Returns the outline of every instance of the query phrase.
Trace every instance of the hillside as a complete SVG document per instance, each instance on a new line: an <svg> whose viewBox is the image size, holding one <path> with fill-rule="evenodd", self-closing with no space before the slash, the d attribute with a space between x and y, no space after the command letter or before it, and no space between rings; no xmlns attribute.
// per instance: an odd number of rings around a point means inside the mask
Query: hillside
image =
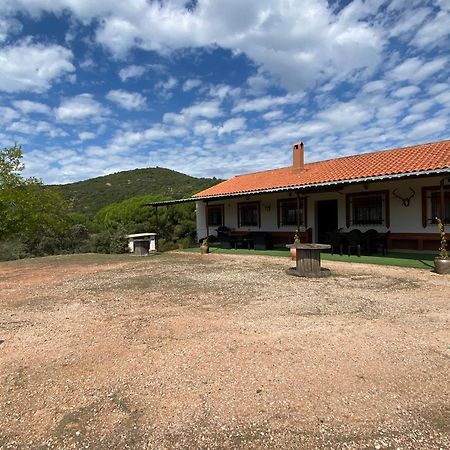
<svg viewBox="0 0 450 450"><path fill-rule="evenodd" d="M84 213L90 216L108 204L119 202L135 196L150 195L155 195L171 199L182 198L207 188L222 181L214 178L197 178L165 168L147 168L120 172L113 174L94 178L74 183L62 185L52 185L51 188L58 189L71 203L75 211Z"/></svg>

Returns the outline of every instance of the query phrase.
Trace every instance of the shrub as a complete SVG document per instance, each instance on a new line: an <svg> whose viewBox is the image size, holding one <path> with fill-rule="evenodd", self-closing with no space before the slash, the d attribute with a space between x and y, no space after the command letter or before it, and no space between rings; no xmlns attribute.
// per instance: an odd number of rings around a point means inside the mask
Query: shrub
<svg viewBox="0 0 450 450"><path fill-rule="evenodd" d="M161 252L164 252L174 250L179 248L177 244L171 241L167 241L163 238L158 240L158 245L157 250Z"/></svg>
<svg viewBox="0 0 450 450"><path fill-rule="evenodd" d="M10 239L8 240L0 241L0 260L3 261L15 260L25 258L27 255L26 247L23 242L18 239Z"/></svg>
<svg viewBox="0 0 450 450"><path fill-rule="evenodd" d="M125 253L128 251L127 242L125 236L127 234L124 227L120 226L117 230L113 231L109 231L105 230L97 234L92 237L92 248L94 252L101 253Z"/></svg>

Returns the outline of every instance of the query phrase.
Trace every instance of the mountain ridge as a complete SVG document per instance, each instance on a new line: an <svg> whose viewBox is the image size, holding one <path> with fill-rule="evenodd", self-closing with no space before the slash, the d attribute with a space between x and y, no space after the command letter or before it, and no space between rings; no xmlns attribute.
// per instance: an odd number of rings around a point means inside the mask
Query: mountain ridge
<svg viewBox="0 0 450 450"><path fill-rule="evenodd" d="M138 196L152 195L170 199L184 198L218 183L223 180L214 178L199 178L169 169L158 167L145 168L122 171L68 184L52 185L47 186L59 191L70 204L73 211L86 214L91 217L104 206Z"/></svg>

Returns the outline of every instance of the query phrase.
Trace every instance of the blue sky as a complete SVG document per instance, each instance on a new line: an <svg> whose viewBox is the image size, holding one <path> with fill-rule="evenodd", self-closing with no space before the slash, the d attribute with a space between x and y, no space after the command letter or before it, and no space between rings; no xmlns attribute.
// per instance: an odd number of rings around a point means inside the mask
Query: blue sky
<svg viewBox="0 0 450 450"><path fill-rule="evenodd" d="M425 1L405 0L382 1L238 0L157 1L145 0L4 0L0 1L0 146L22 145L27 175L35 175L46 183L65 183L138 167L166 167L196 176L228 177L238 174L291 164L291 145L298 140L304 140L306 162L449 138L450 112L450 2L446 0Z"/></svg>

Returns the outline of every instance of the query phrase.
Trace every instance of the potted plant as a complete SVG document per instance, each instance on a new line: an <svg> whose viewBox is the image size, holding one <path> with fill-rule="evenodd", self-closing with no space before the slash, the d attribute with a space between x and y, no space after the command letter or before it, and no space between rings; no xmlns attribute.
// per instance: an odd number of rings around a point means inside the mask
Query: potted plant
<svg viewBox="0 0 450 450"><path fill-rule="evenodd" d="M446 235L443 222L438 218L436 218L439 231L440 235L440 241L439 256L435 257L434 262L435 268L435 272L439 274L450 274L450 261L447 249L447 242Z"/></svg>
<svg viewBox="0 0 450 450"><path fill-rule="evenodd" d="M209 244L208 237L205 237L202 241L200 247L200 252L202 255L205 254L209 253Z"/></svg>
<svg viewBox="0 0 450 450"><path fill-rule="evenodd" d="M293 246L290 248L291 260L295 261L296 260L296 256L297 248L301 243L300 236L300 231L297 227L294 237L294 239Z"/></svg>

